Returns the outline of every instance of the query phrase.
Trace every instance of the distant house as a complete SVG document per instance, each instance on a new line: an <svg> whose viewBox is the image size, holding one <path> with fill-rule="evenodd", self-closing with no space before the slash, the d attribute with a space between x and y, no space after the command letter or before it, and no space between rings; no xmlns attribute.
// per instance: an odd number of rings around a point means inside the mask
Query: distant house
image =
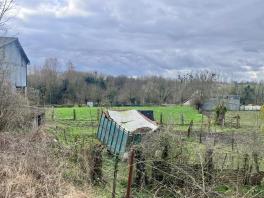
<svg viewBox="0 0 264 198"><path fill-rule="evenodd" d="M88 101L87 104L88 107L93 107L94 105L94 103L90 101Z"/></svg>
<svg viewBox="0 0 264 198"><path fill-rule="evenodd" d="M30 62L18 39L19 38L9 37L0 37L0 70L1 74L6 80L10 82L13 87L22 91L26 92L27 84L27 66Z"/></svg>
<svg viewBox="0 0 264 198"><path fill-rule="evenodd" d="M212 98L211 98L203 103L202 106L202 110L207 111L211 111L215 110L218 105L220 104L224 104L228 110L233 111L239 111L240 109L240 96L236 95L228 95L226 96L220 96Z"/></svg>

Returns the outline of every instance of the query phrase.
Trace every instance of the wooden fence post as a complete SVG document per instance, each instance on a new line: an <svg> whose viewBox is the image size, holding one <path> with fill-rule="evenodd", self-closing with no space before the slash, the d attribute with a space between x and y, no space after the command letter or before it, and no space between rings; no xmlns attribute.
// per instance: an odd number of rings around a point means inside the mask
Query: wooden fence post
<svg viewBox="0 0 264 198"><path fill-rule="evenodd" d="M92 149L91 150L89 162L90 164L91 162L90 167L90 174L91 180L93 184L97 184L101 182L102 182L103 173L102 170L103 163L102 148L104 148L100 145L94 145Z"/></svg>
<svg viewBox="0 0 264 198"><path fill-rule="evenodd" d="M213 162L213 149L208 149L206 152L206 160L205 158L206 166L206 178L209 183L211 183L213 178L214 165Z"/></svg>
<svg viewBox="0 0 264 198"><path fill-rule="evenodd" d="M66 131L67 130L63 129L64 139L67 144L67 140Z"/></svg>
<svg viewBox="0 0 264 198"><path fill-rule="evenodd" d="M180 124L183 125L184 125L184 116L182 112L180 115Z"/></svg>
<svg viewBox="0 0 264 198"><path fill-rule="evenodd" d="M78 143L79 137L80 136L74 136L74 161L77 162L79 157L78 153L79 155L79 148L78 150L79 141Z"/></svg>
<svg viewBox="0 0 264 198"><path fill-rule="evenodd" d="M100 119L100 111L97 107L97 121L101 120Z"/></svg>
<svg viewBox="0 0 264 198"><path fill-rule="evenodd" d="M203 126L204 122L203 113L202 115L202 120L201 127L201 131L203 131Z"/></svg>
<svg viewBox="0 0 264 198"><path fill-rule="evenodd" d="M208 121L208 134L211 130L211 116L209 114Z"/></svg>
<svg viewBox="0 0 264 198"><path fill-rule="evenodd" d="M202 141L202 132L200 132L199 137L199 142L201 145Z"/></svg>
<svg viewBox="0 0 264 198"><path fill-rule="evenodd" d="M192 132L193 126L193 120L191 120L190 124L189 124L187 136L189 138Z"/></svg>
<svg viewBox="0 0 264 198"><path fill-rule="evenodd" d="M248 154L244 154L244 163L243 167L244 181L244 185L248 185L249 183L249 156Z"/></svg>
<svg viewBox="0 0 264 198"><path fill-rule="evenodd" d="M112 194L112 198L115 198L116 196L116 183L117 177L118 167L119 159L118 155L116 155L114 169L114 174L113 185Z"/></svg>
<svg viewBox="0 0 264 198"><path fill-rule="evenodd" d="M216 137L214 137L213 145L215 146L216 144Z"/></svg>
<svg viewBox="0 0 264 198"><path fill-rule="evenodd" d="M160 123L162 126L163 122L163 115L161 111L160 116Z"/></svg>
<svg viewBox="0 0 264 198"><path fill-rule="evenodd" d="M73 120L76 120L76 111L77 110L73 109Z"/></svg>
<svg viewBox="0 0 264 198"><path fill-rule="evenodd" d="M227 157L227 153L226 153L222 164L221 171L223 171L224 167Z"/></svg>
<svg viewBox="0 0 264 198"><path fill-rule="evenodd" d="M126 198L131 198L131 188L133 176L133 167L134 159L135 151L133 147L130 152L129 164L129 168L128 183L126 195Z"/></svg>
<svg viewBox="0 0 264 198"><path fill-rule="evenodd" d="M234 136L234 132L232 132L232 137L231 141L232 147L232 152L234 149L234 141L235 143Z"/></svg>
<svg viewBox="0 0 264 198"><path fill-rule="evenodd" d="M244 154L244 164L243 168L245 172L249 170L249 155L248 154Z"/></svg>
<svg viewBox="0 0 264 198"><path fill-rule="evenodd" d="M52 106L52 113L51 116L53 122L54 120L54 106Z"/></svg>
<svg viewBox="0 0 264 198"><path fill-rule="evenodd" d="M255 165L256 172L259 173L259 168L258 155L256 152L253 152L252 154Z"/></svg>
<svg viewBox="0 0 264 198"><path fill-rule="evenodd" d="M232 170L234 167L234 157L235 156L231 155L231 162Z"/></svg>
<svg viewBox="0 0 264 198"><path fill-rule="evenodd" d="M241 169L240 168L240 157L241 156L237 155L237 170Z"/></svg>
<svg viewBox="0 0 264 198"><path fill-rule="evenodd" d="M237 114L236 119L236 128L239 128L240 126L240 118L239 114Z"/></svg>
<svg viewBox="0 0 264 198"><path fill-rule="evenodd" d="M135 150L135 168L136 172L134 182L137 187L141 189L145 187L148 183L148 179L146 169L146 162L145 157L142 150L144 149L141 147L137 147Z"/></svg>

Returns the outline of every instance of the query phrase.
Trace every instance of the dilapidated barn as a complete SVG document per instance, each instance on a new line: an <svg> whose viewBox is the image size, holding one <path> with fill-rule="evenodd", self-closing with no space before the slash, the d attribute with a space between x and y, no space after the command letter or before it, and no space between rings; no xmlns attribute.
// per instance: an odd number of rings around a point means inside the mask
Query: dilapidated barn
<svg viewBox="0 0 264 198"><path fill-rule="evenodd" d="M0 67L1 77L11 83L12 87L23 91L26 92L27 82L27 66L30 62L18 39L19 38L11 37L0 37Z"/></svg>

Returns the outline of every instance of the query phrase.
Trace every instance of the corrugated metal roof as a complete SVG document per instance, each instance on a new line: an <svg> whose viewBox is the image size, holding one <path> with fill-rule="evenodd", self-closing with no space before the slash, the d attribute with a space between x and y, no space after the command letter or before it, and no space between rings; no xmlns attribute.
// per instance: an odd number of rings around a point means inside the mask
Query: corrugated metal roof
<svg viewBox="0 0 264 198"><path fill-rule="evenodd" d="M111 119L112 119L119 125L128 131L133 132L138 130L139 129L144 128L148 128L152 131L155 131L158 127L158 125L153 121L149 119L142 114L136 110L118 111L113 111L109 110L108 113Z"/></svg>
<svg viewBox="0 0 264 198"><path fill-rule="evenodd" d="M18 38L14 37L0 37L0 48L13 42L17 42L15 43L17 44L20 51L22 55L26 60L27 64L31 63L30 62L26 54L19 41Z"/></svg>

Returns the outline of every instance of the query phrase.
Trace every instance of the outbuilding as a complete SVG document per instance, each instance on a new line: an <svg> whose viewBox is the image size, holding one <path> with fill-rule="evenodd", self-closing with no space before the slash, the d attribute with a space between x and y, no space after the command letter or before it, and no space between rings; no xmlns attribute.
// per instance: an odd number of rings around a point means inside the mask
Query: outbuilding
<svg viewBox="0 0 264 198"><path fill-rule="evenodd" d="M30 62L27 56L18 39L19 38L11 37L0 37L0 68L1 78L3 78L11 84L14 89L20 90L26 93L27 83L27 67Z"/></svg>
<svg viewBox="0 0 264 198"><path fill-rule="evenodd" d="M138 111L136 110L114 111L109 110L102 113L98 129L97 136L98 140L103 144L107 146L108 150L113 154L120 155L124 154L127 150L132 144L138 144L141 142L142 136L148 132L151 132L157 130L159 126L156 122L151 120Z"/></svg>
<svg viewBox="0 0 264 198"><path fill-rule="evenodd" d="M240 96L238 95L228 95L226 96L220 96L212 98L209 99L202 104L202 110L205 111L214 111L219 104L224 104L227 109L227 110L234 111L239 111L240 109Z"/></svg>

